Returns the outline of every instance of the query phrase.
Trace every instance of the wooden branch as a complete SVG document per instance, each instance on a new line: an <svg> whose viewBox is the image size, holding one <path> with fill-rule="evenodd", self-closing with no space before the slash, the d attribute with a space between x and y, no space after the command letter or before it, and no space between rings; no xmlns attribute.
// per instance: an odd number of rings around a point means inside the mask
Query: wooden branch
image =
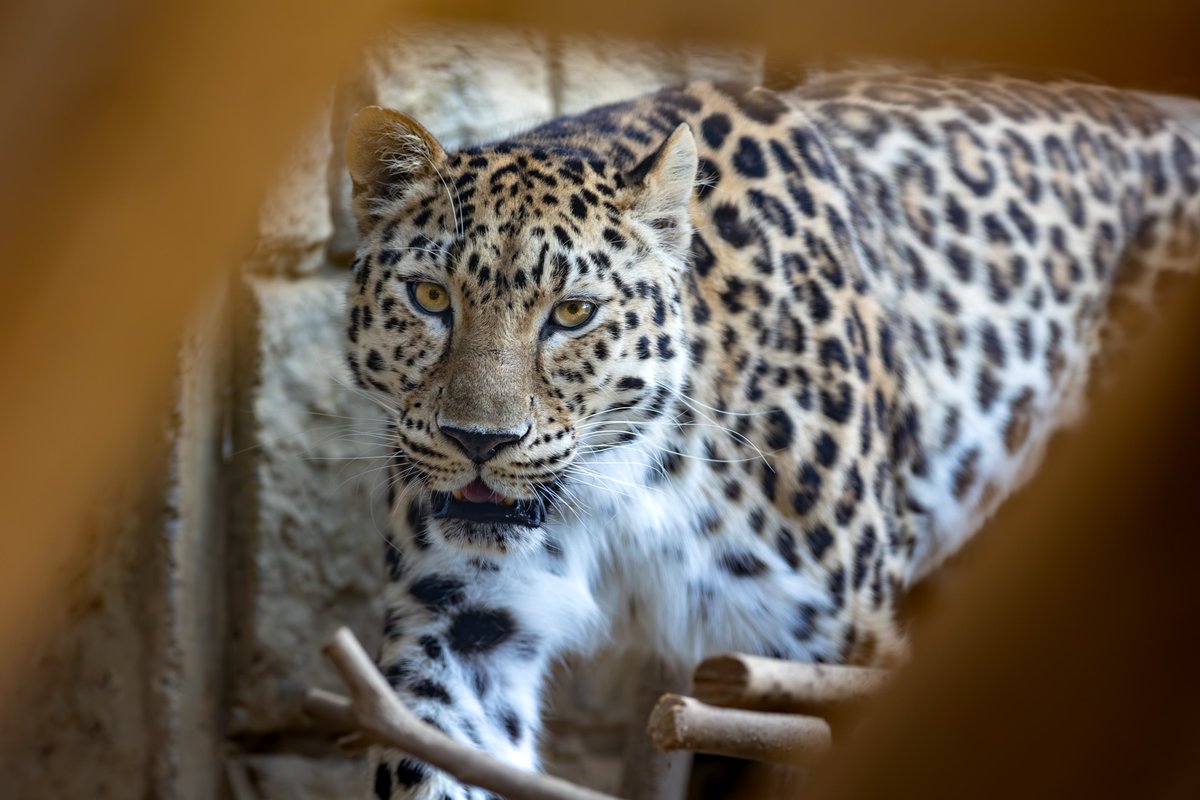
<svg viewBox="0 0 1200 800"><path fill-rule="evenodd" d="M350 701L344 697L321 689L309 689L303 702L304 711L310 716L325 723L331 728L341 731L353 731L357 726Z"/></svg>
<svg viewBox="0 0 1200 800"><path fill-rule="evenodd" d="M668 694L663 696L651 714L647 730L656 745L665 750L683 749L752 760L795 765L810 765L819 761L829 749L831 742L830 728L824 720L799 715L777 714L713 707L690 697Z"/></svg>
<svg viewBox="0 0 1200 800"><path fill-rule="evenodd" d="M343 729L356 729L365 740L403 751L448 773L464 783L497 793L512 800L615 800L609 796L554 777L528 772L498 761L481 751L455 741L417 718L401 702L352 633L347 628L340 628L322 650L334 664L351 694L350 700L315 688L309 691L304 704L305 711L315 718Z"/></svg>
<svg viewBox="0 0 1200 800"><path fill-rule="evenodd" d="M713 705L779 712L822 714L862 700L877 691L887 681L888 673L882 670L859 667L822 665L773 659L740 654L723 654L705 659L694 669L693 690L697 699Z"/></svg>

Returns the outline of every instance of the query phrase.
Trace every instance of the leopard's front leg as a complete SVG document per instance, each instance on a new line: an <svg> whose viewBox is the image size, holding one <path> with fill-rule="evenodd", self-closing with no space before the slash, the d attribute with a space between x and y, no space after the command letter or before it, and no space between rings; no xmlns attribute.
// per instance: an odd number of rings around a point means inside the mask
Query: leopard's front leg
<svg viewBox="0 0 1200 800"><path fill-rule="evenodd" d="M550 659L572 643L596 611L584 582L570 577L560 551L547 551L492 560L432 546L404 554L398 544L390 544L391 580L387 589L387 621L379 665L403 702L417 715L454 738L522 769L537 770L536 738L540 728L539 707L542 684ZM486 797L483 791L465 787L446 774L394 750L375 749L371 756L372 795L380 800Z"/></svg>

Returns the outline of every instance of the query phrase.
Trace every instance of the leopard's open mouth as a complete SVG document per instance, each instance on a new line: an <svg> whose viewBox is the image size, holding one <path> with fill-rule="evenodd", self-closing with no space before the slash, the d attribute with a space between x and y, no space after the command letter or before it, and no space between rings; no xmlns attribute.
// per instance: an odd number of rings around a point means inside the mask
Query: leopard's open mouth
<svg viewBox="0 0 1200 800"><path fill-rule="evenodd" d="M434 492L431 498L431 516L436 519L461 519L470 521L515 524L533 528L541 527L544 517L544 504L537 499L525 500L510 498L492 490L479 478L452 492Z"/></svg>

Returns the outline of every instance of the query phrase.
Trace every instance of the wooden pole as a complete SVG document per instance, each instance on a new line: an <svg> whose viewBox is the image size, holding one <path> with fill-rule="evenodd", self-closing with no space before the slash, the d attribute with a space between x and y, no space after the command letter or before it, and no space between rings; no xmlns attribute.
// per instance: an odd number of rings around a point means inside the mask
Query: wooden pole
<svg viewBox="0 0 1200 800"><path fill-rule="evenodd" d="M773 659L740 654L722 654L705 659L696 668L693 679L693 690L697 700L714 705L764 711L821 714L860 701L879 690L887 680L888 673L882 670L859 667L822 665Z"/></svg>
<svg viewBox="0 0 1200 800"><path fill-rule="evenodd" d="M820 761L830 748L831 740L830 728L824 720L799 715L777 714L718 708L681 695L669 694L663 697L653 711L648 724L648 732L657 746L668 751L681 749L745 759L792 765L810 765Z"/></svg>

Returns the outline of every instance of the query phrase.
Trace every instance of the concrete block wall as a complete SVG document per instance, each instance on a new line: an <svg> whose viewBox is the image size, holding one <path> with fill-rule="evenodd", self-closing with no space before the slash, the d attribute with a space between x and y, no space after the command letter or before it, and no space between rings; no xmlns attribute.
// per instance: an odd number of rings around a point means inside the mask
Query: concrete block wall
<svg viewBox="0 0 1200 800"><path fill-rule="evenodd" d="M47 652L34 655L27 714L9 714L0 733L0 786L4 797L256 799L357 797L365 792L358 763L337 753L327 731L314 730L299 712L299 699L306 686L338 686L319 654L320 641L337 625L349 625L371 649L378 643L384 509L378 429L386 411L349 384L340 356L342 285L355 240L340 144L353 111L372 103L395 107L419 119L450 149L502 136L557 116L693 79L761 81L763 60L757 53L693 48L665 49L640 43L505 30L409 28L382 33L317 110L262 207L256 245L219 296L207 303L183 344L173 412L163 414L159 468L107 514L98 550L80 566L61 635ZM587 665L588 683L572 680L579 665L564 664L550 697L546 760L551 769L600 788L615 789L627 722L618 711L633 673L616 652Z"/></svg>

